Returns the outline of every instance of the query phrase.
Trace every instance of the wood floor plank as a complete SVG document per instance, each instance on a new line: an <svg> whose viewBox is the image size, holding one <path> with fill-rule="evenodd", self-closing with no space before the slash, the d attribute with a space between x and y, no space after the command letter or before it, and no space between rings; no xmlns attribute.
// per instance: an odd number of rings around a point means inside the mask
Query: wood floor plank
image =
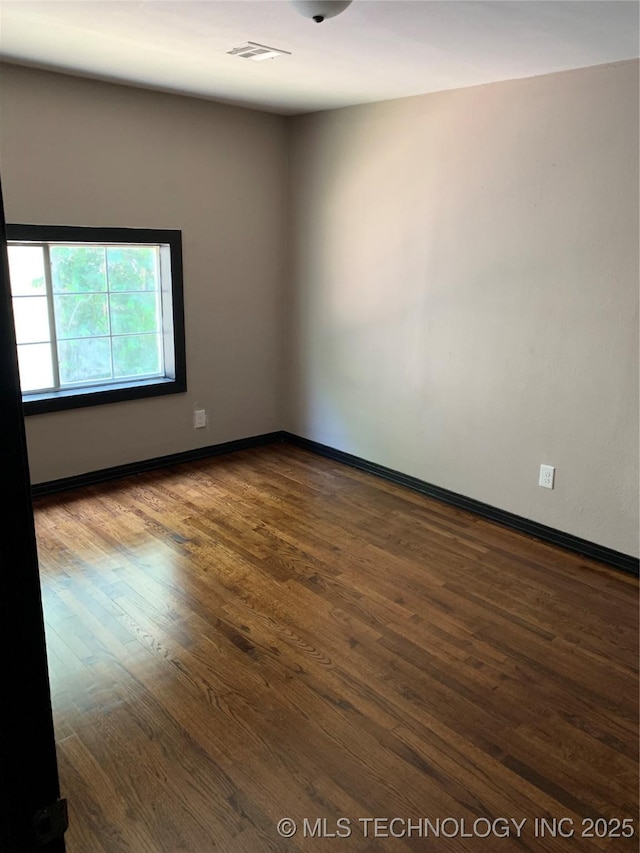
<svg viewBox="0 0 640 853"><path fill-rule="evenodd" d="M39 499L35 506L54 715L63 794L70 802L69 853L316 853L320 848L351 853L397 853L407 850L447 853L636 851L638 843L638 584L628 576L351 468L287 445L271 445ZM525 820L520 834L482 836L483 826ZM606 837L583 837L583 819L598 819ZM298 831L288 839L277 833L280 818L295 819ZM564 818L576 831L570 840L553 832L553 821ZM633 821L633 837L615 837L616 819Z"/></svg>

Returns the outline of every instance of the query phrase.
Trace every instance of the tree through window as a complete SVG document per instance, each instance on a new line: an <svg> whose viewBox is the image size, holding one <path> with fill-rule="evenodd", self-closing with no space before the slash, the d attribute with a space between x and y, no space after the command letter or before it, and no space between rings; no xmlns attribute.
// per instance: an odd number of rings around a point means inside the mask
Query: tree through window
<svg viewBox="0 0 640 853"><path fill-rule="evenodd" d="M33 226L7 226L10 277L22 391L27 411L43 411L185 390L181 247L180 232Z"/></svg>

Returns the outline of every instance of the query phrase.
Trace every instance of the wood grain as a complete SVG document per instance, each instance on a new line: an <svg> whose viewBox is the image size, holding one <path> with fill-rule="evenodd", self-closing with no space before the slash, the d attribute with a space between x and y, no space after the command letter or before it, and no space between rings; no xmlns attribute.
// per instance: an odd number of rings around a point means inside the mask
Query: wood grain
<svg viewBox="0 0 640 853"><path fill-rule="evenodd" d="M272 445L36 500L35 508L61 784L70 806L69 853L205 853L278 853L327 849L368 853L409 850L465 852L638 850L638 648L637 583L633 578L363 473L287 445ZM599 831L615 832L614 818L633 820L634 838L581 838L585 818L599 819ZM535 835L535 818L573 820L573 838ZM519 835L481 837L489 820L527 820ZM423 818L449 820L449 837L424 837ZM275 825L283 816L296 819L300 831L291 839L280 838ZM361 818L398 818L393 835ZM329 837L304 837L304 820L324 831ZM335 837L339 819L349 819L350 837ZM450 836L464 822L466 835Z"/></svg>

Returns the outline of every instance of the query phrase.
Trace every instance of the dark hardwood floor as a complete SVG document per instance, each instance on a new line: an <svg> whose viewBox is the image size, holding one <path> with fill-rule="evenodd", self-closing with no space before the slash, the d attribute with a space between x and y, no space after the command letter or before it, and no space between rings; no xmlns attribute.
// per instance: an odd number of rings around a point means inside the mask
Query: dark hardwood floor
<svg viewBox="0 0 640 853"><path fill-rule="evenodd" d="M70 807L68 853L173 853L297 851L480 851L636 851L638 847L638 605L637 580L381 480L287 445L273 445L37 500L35 506L61 785ZM298 832L289 840L277 834L281 818L295 819Z"/></svg>

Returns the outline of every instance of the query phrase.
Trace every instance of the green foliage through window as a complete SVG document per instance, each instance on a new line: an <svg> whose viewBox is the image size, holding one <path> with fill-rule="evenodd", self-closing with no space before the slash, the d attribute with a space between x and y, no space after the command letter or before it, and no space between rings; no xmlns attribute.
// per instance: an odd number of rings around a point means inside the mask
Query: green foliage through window
<svg viewBox="0 0 640 853"><path fill-rule="evenodd" d="M14 244L10 246L11 278L15 314L20 317L24 340L18 340L23 392L41 390L43 381L51 384L53 373L37 365L36 350L25 350L44 341L55 343L60 388L82 384L101 383L135 378L161 376L163 372L162 304L160 288L159 246L63 245L43 244L39 246ZM43 320L43 306L46 301L46 269L48 265L51 287L49 320ZM36 340L27 330L36 328L36 318L39 322Z"/></svg>
<svg viewBox="0 0 640 853"><path fill-rule="evenodd" d="M182 239L180 230L115 227L6 224L10 282L24 413L28 415L185 392L187 388L182 269Z"/></svg>

